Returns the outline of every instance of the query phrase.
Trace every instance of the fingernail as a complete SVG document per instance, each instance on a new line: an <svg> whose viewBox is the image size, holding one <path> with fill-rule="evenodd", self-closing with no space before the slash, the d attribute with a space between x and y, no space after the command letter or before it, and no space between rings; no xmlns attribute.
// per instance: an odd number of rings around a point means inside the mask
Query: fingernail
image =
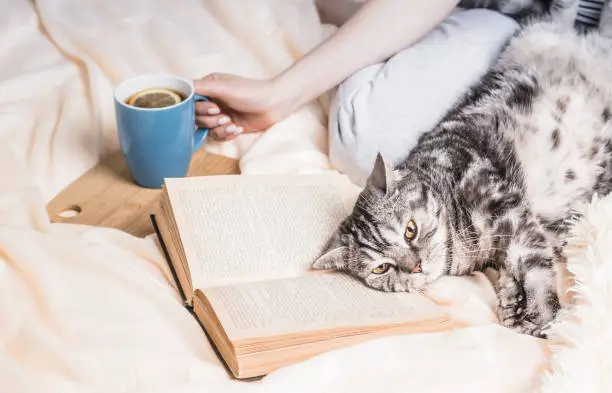
<svg viewBox="0 0 612 393"><path fill-rule="evenodd" d="M226 123L230 122L230 118L226 116L223 116L218 119L218 124L221 125L228 124Z"/></svg>
<svg viewBox="0 0 612 393"><path fill-rule="evenodd" d="M243 132L243 127L236 127L236 129L235 134L239 134Z"/></svg>
<svg viewBox="0 0 612 393"><path fill-rule="evenodd" d="M231 133L233 134L237 132L238 128L238 127L232 124L232 125L227 126L225 130L227 131L225 132Z"/></svg>
<svg viewBox="0 0 612 393"><path fill-rule="evenodd" d="M218 108L208 108L207 111L207 113L211 115L215 115L220 113L220 109Z"/></svg>

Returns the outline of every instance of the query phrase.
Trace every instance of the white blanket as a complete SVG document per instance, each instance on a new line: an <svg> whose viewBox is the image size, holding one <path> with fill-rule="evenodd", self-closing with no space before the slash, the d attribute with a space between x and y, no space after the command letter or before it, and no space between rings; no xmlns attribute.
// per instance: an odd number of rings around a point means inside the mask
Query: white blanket
<svg viewBox="0 0 612 393"><path fill-rule="evenodd" d="M497 325L493 311L494 296L486 277L446 278L431 288L430 296L446 303L456 318L473 326L455 332L386 338L327 353L276 372L257 383L230 381L194 318L183 308L154 236L142 240L116 230L49 223L44 209L45 203L107 153L117 149L111 93L112 87L125 77L151 71L165 71L193 79L216 70L255 77L272 75L282 69L326 36L330 30L319 23L312 1L252 0L195 1L146 0L39 0L0 0L0 89L0 326L0 392L251 392L425 391L430 392L526 392L539 387L541 372L548 366L550 350L544 341L514 333ZM314 102L264 134L243 136L232 144L206 144L209 150L240 158L243 173L278 172L302 173L329 169L325 127L325 104ZM562 379L554 372L544 380L552 385Z"/></svg>

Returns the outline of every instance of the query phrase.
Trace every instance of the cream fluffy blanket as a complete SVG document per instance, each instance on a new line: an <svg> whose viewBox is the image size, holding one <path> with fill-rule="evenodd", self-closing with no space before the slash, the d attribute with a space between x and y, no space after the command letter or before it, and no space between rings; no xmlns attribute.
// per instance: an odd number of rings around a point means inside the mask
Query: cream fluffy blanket
<svg viewBox="0 0 612 393"><path fill-rule="evenodd" d="M182 307L166 265L153 236L141 240L116 230L49 223L43 207L55 194L108 153L117 149L111 94L112 87L125 77L146 72L169 72L193 79L216 70L257 77L275 74L319 42L332 30L320 24L311 0L181 0L82 0L0 0L0 85L0 392L279 392L398 391L448 392L611 391L606 372L611 370L612 326L610 322L612 266L606 259L611 242L612 200L606 199L584 206L585 219L577 224L570 251L567 269L576 275L577 304L556 328L553 346L531 337L519 335L497 325L493 311L494 295L485 276L443 279L431 289L430 296L447 303L455 316L471 326L451 333L385 338L328 353L278 371L255 384L230 381L193 317ZM240 158L243 172L308 172L329 169L325 132L325 99L305 107L263 135L247 135L230 144L207 144L209 150Z"/></svg>

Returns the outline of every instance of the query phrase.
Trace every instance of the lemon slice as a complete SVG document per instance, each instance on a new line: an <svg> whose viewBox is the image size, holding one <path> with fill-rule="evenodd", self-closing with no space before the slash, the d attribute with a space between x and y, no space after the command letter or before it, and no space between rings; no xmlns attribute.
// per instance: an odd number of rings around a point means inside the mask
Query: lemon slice
<svg viewBox="0 0 612 393"><path fill-rule="evenodd" d="M180 103L182 100L180 96L175 92L171 90L160 88L152 88L143 90L133 95L127 102L130 105L141 108L161 108L171 106Z"/></svg>

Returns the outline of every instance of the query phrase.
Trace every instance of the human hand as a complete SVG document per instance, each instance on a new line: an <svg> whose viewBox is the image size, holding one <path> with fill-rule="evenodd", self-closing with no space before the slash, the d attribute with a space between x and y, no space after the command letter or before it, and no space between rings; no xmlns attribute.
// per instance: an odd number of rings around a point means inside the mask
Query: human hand
<svg viewBox="0 0 612 393"><path fill-rule="evenodd" d="M196 103L195 115L198 126L209 128L213 139L227 141L232 140L242 133L258 131L264 131L288 115L290 111L291 103L275 84L273 80L261 80L251 79L229 74L214 73L193 82L196 93L207 97L211 101L200 101Z"/></svg>

